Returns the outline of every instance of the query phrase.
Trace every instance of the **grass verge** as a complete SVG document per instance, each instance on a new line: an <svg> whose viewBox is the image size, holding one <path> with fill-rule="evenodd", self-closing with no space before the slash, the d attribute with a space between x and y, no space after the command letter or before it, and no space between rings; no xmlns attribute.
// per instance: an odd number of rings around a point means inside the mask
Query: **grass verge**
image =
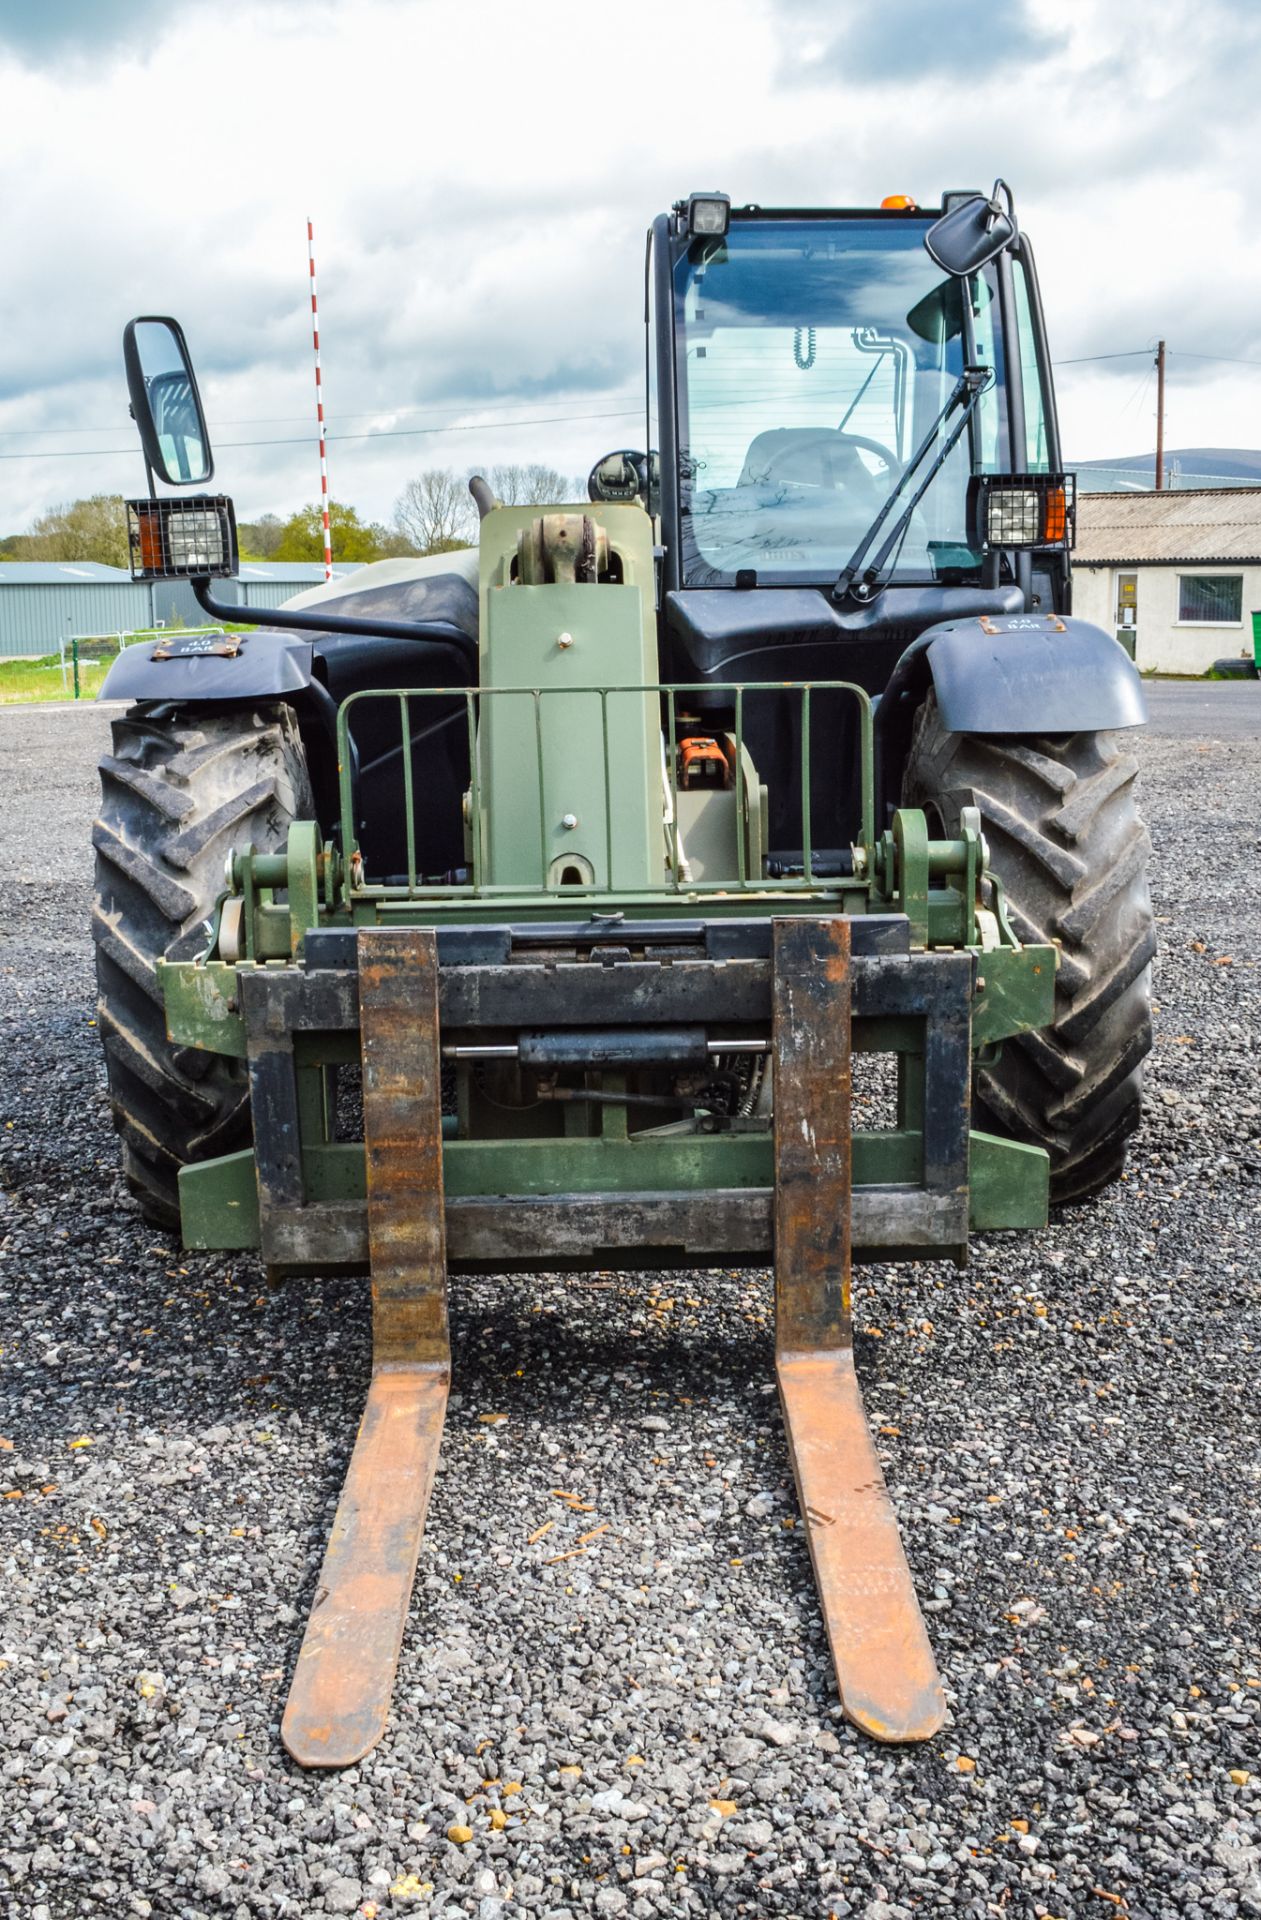
<svg viewBox="0 0 1261 1920"><path fill-rule="evenodd" d="M57 652L38 658L0 659L0 706L75 699L75 679L72 655L68 652L63 664ZM78 699L94 700L119 650L117 636L100 639L80 639L78 653ZM185 630L177 625L164 629L123 635L125 645L178 639ZM235 625L223 627L226 632L251 631Z"/></svg>
<svg viewBox="0 0 1261 1920"><path fill-rule="evenodd" d="M54 654L40 659L0 660L0 705L69 700L74 699L74 675L71 661L67 659L64 681L58 656ZM95 697L115 656L113 649L106 656L79 657L79 699L91 699Z"/></svg>

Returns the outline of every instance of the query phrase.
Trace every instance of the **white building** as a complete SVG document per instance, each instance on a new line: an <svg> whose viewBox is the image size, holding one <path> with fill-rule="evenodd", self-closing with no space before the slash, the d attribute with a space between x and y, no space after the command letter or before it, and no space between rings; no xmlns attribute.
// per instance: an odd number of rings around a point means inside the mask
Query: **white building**
<svg viewBox="0 0 1261 1920"><path fill-rule="evenodd" d="M1261 614L1261 486L1078 495L1077 535L1073 558L1073 613L1117 635L1142 671L1186 675L1204 675L1218 659L1253 655L1252 613Z"/></svg>

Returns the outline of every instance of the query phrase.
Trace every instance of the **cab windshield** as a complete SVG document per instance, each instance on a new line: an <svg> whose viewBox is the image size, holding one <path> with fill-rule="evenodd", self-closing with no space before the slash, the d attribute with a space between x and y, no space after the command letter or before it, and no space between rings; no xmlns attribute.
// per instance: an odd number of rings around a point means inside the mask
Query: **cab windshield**
<svg viewBox="0 0 1261 1920"><path fill-rule="evenodd" d="M945 277L922 246L927 220L900 218L733 220L727 239L695 241L675 269L683 574L693 585L821 583L835 580L895 485L905 464L947 402L965 364L963 298L971 304L975 359L996 373L970 425L911 518L888 577L905 582L974 577L981 559L967 547L966 498L970 471L995 468L1002 373L995 287L989 270L965 283Z"/></svg>

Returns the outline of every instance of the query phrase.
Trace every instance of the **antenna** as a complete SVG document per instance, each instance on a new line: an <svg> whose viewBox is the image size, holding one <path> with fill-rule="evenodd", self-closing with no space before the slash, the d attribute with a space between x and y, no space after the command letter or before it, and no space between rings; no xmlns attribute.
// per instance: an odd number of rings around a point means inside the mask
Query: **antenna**
<svg viewBox="0 0 1261 1920"><path fill-rule="evenodd" d="M312 221L308 217L307 228L317 411L325 580L333 578L326 447L325 417L321 370L316 280Z"/></svg>

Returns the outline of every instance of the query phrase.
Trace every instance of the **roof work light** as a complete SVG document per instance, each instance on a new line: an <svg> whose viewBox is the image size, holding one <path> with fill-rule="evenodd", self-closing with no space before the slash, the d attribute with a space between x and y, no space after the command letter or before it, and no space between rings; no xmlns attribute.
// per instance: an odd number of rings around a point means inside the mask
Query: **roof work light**
<svg viewBox="0 0 1261 1920"><path fill-rule="evenodd" d="M686 216L688 237L723 238L728 230L730 215L730 199L727 194L713 193L692 193L688 199Z"/></svg>

